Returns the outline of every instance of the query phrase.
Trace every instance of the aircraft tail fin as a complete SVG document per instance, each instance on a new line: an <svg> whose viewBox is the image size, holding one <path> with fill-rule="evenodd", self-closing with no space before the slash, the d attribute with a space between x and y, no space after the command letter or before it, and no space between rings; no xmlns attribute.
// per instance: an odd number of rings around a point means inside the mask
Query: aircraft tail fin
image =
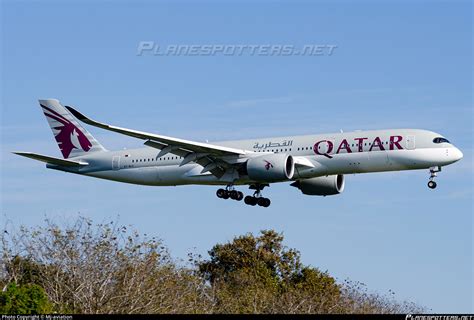
<svg viewBox="0 0 474 320"><path fill-rule="evenodd" d="M56 99L46 99L44 100L39 100L40 106L41 106L57 142L62 154L65 159L80 156L89 153L103 151L107 151L86 129L82 127L75 117Z"/></svg>

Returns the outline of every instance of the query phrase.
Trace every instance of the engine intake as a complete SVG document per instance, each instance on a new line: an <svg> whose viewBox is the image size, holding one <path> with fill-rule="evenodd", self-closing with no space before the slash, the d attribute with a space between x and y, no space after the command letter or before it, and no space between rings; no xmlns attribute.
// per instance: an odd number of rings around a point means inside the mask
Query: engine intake
<svg viewBox="0 0 474 320"><path fill-rule="evenodd" d="M344 175L329 175L331 176L326 176L307 179L298 180L290 185L296 187L304 194L309 195L314 195L323 196L341 194L344 190L345 184Z"/></svg>
<svg viewBox="0 0 474 320"><path fill-rule="evenodd" d="M295 169L294 161L292 155L282 154L269 154L251 158L246 163L247 174L250 180L261 182L271 182L284 181L292 179Z"/></svg>

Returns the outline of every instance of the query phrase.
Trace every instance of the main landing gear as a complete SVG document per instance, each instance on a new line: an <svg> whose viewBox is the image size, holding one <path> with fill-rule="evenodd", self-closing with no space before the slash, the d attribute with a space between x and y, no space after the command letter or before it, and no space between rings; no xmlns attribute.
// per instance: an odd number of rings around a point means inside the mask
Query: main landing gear
<svg viewBox="0 0 474 320"><path fill-rule="evenodd" d="M430 170L430 176L428 184L428 186L430 189L434 189L437 187L437 183L434 180L437 175L437 173L441 171L441 167L437 166L438 167L431 167Z"/></svg>
<svg viewBox="0 0 474 320"><path fill-rule="evenodd" d="M218 189L216 193L217 197L223 199L231 199L239 201L243 199L245 204L253 206L269 207L271 203L270 199L266 198L261 195L261 192L265 186L268 186L268 184L258 184L254 185L251 185L250 188L255 190L253 196L248 196L244 197L243 193L234 189L233 185L229 185L224 189Z"/></svg>
<svg viewBox="0 0 474 320"><path fill-rule="evenodd" d="M224 189L218 189L216 193L217 197L220 198L225 199L229 199L229 198L237 201L241 201L244 197L243 193L234 189L235 188L231 185L229 185Z"/></svg>
<svg viewBox="0 0 474 320"><path fill-rule="evenodd" d="M251 185L250 188L255 190L253 196L246 196L244 200L245 204L253 206L258 205L262 207L269 207L271 203L270 199L266 198L261 195L261 192L265 186L269 186L266 184L258 184L254 185Z"/></svg>

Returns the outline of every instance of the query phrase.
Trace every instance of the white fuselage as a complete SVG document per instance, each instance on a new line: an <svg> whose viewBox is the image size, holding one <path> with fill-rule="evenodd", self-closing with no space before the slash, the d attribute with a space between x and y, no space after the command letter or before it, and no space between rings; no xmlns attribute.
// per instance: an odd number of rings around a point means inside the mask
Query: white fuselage
<svg viewBox="0 0 474 320"><path fill-rule="evenodd" d="M235 141L213 142L213 145L236 148L251 151L245 158L238 157L230 160L236 163L246 161L248 157L279 153L291 155L297 162L292 180L303 179L329 175L421 169L451 164L462 158L461 151L448 142L434 143L435 139L443 136L430 131L414 129L392 129L388 130L360 131L328 134L266 138ZM228 172L219 178L209 172L202 173L203 167L196 163L192 162L179 166L184 159L171 153L158 157L160 150L150 147L137 149L91 153L74 159L89 163L88 167L72 170L48 165L48 167L94 177L135 184L163 186L193 184L226 185L230 183L239 184L252 183L247 176L234 172Z"/></svg>

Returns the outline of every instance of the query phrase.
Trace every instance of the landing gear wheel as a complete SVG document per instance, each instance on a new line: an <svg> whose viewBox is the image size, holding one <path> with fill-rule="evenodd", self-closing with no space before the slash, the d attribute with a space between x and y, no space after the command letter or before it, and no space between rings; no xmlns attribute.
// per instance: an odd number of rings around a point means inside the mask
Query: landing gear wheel
<svg viewBox="0 0 474 320"><path fill-rule="evenodd" d="M266 198L265 199L264 207L269 207L271 203L270 199Z"/></svg>
<svg viewBox="0 0 474 320"><path fill-rule="evenodd" d="M249 205L254 206L257 204L257 198L250 196L246 196L244 199L245 204Z"/></svg>
<svg viewBox="0 0 474 320"><path fill-rule="evenodd" d="M435 189L437 185L438 184L434 181L429 181L428 183L428 187L431 189Z"/></svg>
<svg viewBox="0 0 474 320"><path fill-rule="evenodd" d="M258 198L257 201L258 205L263 207L267 207L269 206L271 202L270 203L270 199L262 197L260 198Z"/></svg>
<svg viewBox="0 0 474 320"><path fill-rule="evenodd" d="M218 189L216 193L216 194L218 198L223 198L226 191L223 189Z"/></svg>
<svg viewBox="0 0 474 320"><path fill-rule="evenodd" d="M237 200L238 196L239 196L238 191L234 190L233 190L229 192L230 198L234 200Z"/></svg>
<svg viewBox="0 0 474 320"><path fill-rule="evenodd" d="M225 199L229 199L230 196L229 191L225 190L224 191L222 198Z"/></svg>
<svg viewBox="0 0 474 320"><path fill-rule="evenodd" d="M251 199L253 197L249 196L246 196L244 199L244 203L248 205L250 205Z"/></svg>
<svg viewBox="0 0 474 320"><path fill-rule="evenodd" d="M244 198L244 194L242 192L238 191L237 192L237 198L234 200L240 201Z"/></svg>

